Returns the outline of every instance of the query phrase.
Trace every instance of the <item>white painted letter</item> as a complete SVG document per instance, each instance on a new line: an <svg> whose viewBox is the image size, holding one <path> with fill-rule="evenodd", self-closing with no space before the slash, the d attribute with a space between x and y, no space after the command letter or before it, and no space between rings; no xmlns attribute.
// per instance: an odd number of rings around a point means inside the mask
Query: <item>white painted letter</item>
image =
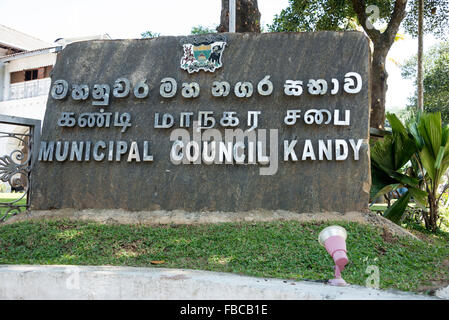
<svg viewBox="0 0 449 320"><path fill-rule="evenodd" d="M316 159L311 141L312 140L307 139L306 141L305 139L305 144L302 157L302 160L306 160L309 156L311 159L312 160L316 160Z"/></svg>
<svg viewBox="0 0 449 320"><path fill-rule="evenodd" d="M297 141L298 140L293 140L290 144L288 140L284 140L284 161L288 161L289 160L289 156L291 156L292 161L298 161L298 159L294 150L295 145L296 147Z"/></svg>
<svg viewBox="0 0 449 320"><path fill-rule="evenodd" d="M357 144L354 143L356 142L352 139L349 140L349 141L354 152L354 160L359 160L359 153L361 145L362 145L363 139L358 139Z"/></svg>
<svg viewBox="0 0 449 320"><path fill-rule="evenodd" d="M346 160L348 156L348 146L346 141L342 139L337 139L335 140L335 144L336 160L339 161ZM342 152L341 147L343 147L343 151Z"/></svg>

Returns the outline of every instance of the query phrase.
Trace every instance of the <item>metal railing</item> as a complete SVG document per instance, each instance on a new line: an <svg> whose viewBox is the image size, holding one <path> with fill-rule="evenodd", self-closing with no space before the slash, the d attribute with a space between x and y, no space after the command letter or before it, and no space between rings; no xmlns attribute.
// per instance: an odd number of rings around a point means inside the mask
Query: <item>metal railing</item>
<svg viewBox="0 0 449 320"><path fill-rule="evenodd" d="M0 125L5 124L9 126L14 125L16 130L9 129L7 133L0 129L0 150L4 150L0 155L0 182L3 182L10 186L10 194L0 193L0 222L5 221L8 217L16 215L29 209L31 202L30 196L31 186L31 171L36 160L37 149L40 142L40 120L30 119L0 115ZM11 132L17 131L17 126L25 133Z"/></svg>
<svg viewBox="0 0 449 320"><path fill-rule="evenodd" d="M45 95L48 95L50 88L51 82L51 78L43 78L45 79L40 79L10 84L10 87L8 100L12 100L28 98Z"/></svg>

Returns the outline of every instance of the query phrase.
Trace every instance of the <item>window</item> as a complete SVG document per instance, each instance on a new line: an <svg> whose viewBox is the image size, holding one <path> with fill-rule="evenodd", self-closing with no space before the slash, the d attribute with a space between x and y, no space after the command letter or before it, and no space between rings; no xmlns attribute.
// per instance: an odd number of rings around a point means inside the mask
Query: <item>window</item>
<svg viewBox="0 0 449 320"><path fill-rule="evenodd" d="M38 69L33 69L35 70L26 70L25 73L25 81L28 81L38 79Z"/></svg>
<svg viewBox="0 0 449 320"><path fill-rule="evenodd" d="M47 66L38 68L12 72L10 74L10 83L13 84L21 82L34 80L39 79L49 78L52 68L52 66Z"/></svg>

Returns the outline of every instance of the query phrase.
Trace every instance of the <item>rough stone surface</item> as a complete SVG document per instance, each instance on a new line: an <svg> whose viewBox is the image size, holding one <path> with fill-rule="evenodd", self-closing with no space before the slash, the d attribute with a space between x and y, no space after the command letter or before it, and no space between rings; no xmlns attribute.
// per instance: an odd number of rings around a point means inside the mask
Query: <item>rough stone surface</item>
<svg viewBox="0 0 449 320"><path fill-rule="evenodd" d="M297 282L289 280L257 278L224 273L179 269L149 268L118 267L102 266L98 267L78 266L45 266L1 265L0 270L0 299L54 299L69 300L88 299L92 300L101 299L120 299L209 300L324 300L430 300L438 298L390 290L378 290L352 285L345 287L336 287L325 284L309 281L303 281Z"/></svg>
<svg viewBox="0 0 449 320"><path fill-rule="evenodd" d="M203 72L189 74L178 66L183 53L179 37L162 37L144 40L91 41L69 44L59 55L51 80L65 79L70 84L89 84L91 91L94 84L108 84L112 87L119 76L129 78L132 87L145 78L150 87L149 98L137 100L131 92L130 97L118 99L111 96L110 105L104 108L110 112L129 112L132 117L132 127L122 134L119 128L61 128L56 124L62 112L98 112L100 107L92 105L91 95L86 101L49 99L43 126L42 141L127 141L137 141L141 150L143 141L150 141L150 151L154 157L154 162L126 163L126 155L121 161L57 162L38 162L33 178L32 205L34 209L87 208L136 210L247 211L258 209L291 211L299 213L333 211L338 212L363 211L367 209L370 180L368 146L370 57L368 39L361 32L319 32L311 33L226 34L229 43L223 54L223 67L213 73ZM179 127L179 112L192 111L196 120L198 111L213 111L217 124L224 111L236 111L240 119L239 129L247 130L247 114L249 110L260 110L259 129L279 129L279 169L275 175L263 176L259 174L260 165L173 165L169 158L172 142L168 139L172 130ZM359 161L353 160L350 146L349 158L344 161L301 161L304 139L311 139L315 148L319 139L364 139ZM289 109L301 109L303 114L308 109L351 110L351 126L307 125L302 121L288 128L282 121ZM253 83L254 93L251 98L237 98L233 93L223 98L212 97L210 90L213 81L228 81L232 87L240 80ZM313 96L307 93L308 79L327 79L331 87L331 78L340 80L340 92L335 95ZM346 72L358 72L363 78L362 92L350 95L342 91ZM177 79L178 91L174 98L166 99L159 95L160 82L165 76ZM153 125L155 112L170 112L175 116L176 124L170 129L154 129ZM296 151L299 162L283 162L283 140L292 140L296 138L298 142ZM284 95L284 83L287 79L302 80L304 92L299 98ZM198 82L202 90L198 98L186 99L181 96L182 82ZM257 83L269 74L275 89L270 97L257 94Z"/></svg>
<svg viewBox="0 0 449 320"><path fill-rule="evenodd" d="M321 221L330 221L338 223L338 221L350 221L365 224L372 225L386 230L393 235L410 237L419 240L418 238L408 231L387 219L373 213L350 212L343 214L334 212L314 213L308 213L300 214L283 210L265 211L257 210L245 212L188 212L181 210L166 211L162 210L156 211L140 211L136 212L119 209L86 209L82 210L74 209L61 209L57 210L35 210L27 214L17 215L6 220L6 224L29 220L52 220L65 219L87 221L92 221L107 224L136 224L149 225L172 224L201 224L214 223L247 222L288 221L314 222Z"/></svg>

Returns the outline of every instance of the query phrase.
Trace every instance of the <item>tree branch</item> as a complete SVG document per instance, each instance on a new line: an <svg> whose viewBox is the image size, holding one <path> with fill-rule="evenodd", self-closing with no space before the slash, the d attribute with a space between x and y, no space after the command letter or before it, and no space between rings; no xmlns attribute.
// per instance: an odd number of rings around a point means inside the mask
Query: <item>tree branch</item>
<svg viewBox="0 0 449 320"><path fill-rule="evenodd" d="M437 200L439 202L442 196L447 190L449 187L449 183L445 185L442 192L441 193Z"/></svg>
<svg viewBox="0 0 449 320"><path fill-rule="evenodd" d="M358 20L359 22L362 26L364 30L368 35L373 42L373 43L377 43L380 39L381 35L380 31L377 30L373 28L371 29L367 27L366 22L367 18L366 11L366 7L365 0L352 0L352 3L353 9L357 15Z"/></svg>
<svg viewBox="0 0 449 320"><path fill-rule="evenodd" d="M388 24L388 26L384 33L383 32L382 36L385 40L389 48L392 45L399 29L399 27L402 21L405 17L406 16L406 12L407 0L396 0L394 10L391 18Z"/></svg>

